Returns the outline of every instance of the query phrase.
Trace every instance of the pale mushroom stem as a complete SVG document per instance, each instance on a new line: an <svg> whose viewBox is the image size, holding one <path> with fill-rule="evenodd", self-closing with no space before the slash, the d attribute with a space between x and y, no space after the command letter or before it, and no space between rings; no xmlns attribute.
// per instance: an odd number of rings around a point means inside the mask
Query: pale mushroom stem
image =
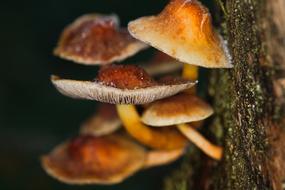
<svg viewBox="0 0 285 190"><path fill-rule="evenodd" d="M184 153L184 147L183 149L169 150L153 150L148 152L146 158L144 167L145 169L147 168L159 166L168 164L175 161L176 160L181 157Z"/></svg>
<svg viewBox="0 0 285 190"><path fill-rule="evenodd" d="M216 160L220 160L222 157L223 152L223 148L219 146L215 145L210 142L205 138L198 132L190 126L186 124L179 124L181 125L177 125L177 128L194 144L199 148L206 154Z"/></svg>
<svg viewBox="0 0 285 190"><path fill-rule="evenodd" d="M192 80L194 81L198 79L198 68L199 70L198 66L188 64L184 63L182 73L182 77L183 79ZM184 91L191 94L195 94L196 92L196 87L194 87L192 88Z"/></svg>
<svg viewBox="0 0 285 190"><path fill-rule="evenodd" d="M187 140L180 134L172 130L160 130L152 129L152 128L145 125L140 121L140 117L134 105L116 105L118 114L123 124L123 125L130 135L137 139L139 142L152 148L168 150L172 149L171 150L184 147L187 142Z"/></svg>

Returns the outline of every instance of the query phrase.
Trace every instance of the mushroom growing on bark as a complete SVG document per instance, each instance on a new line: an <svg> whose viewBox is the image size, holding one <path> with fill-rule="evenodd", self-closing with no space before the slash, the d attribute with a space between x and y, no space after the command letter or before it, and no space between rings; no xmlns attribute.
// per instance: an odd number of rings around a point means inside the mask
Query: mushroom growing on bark
<svg viewBox="0 0 285 190"><path fill-rule="evenodd" d="M176 125L179 130L192 142L196 145L205 153L211 157L218 160L222 158L222 148L211 143L206 139L189 124L185 124L188 123L198 121L205 119L213 114L213 110L209 105L195 95L191 95L187 93L182 93L177 95L161 100L155 102L150 105L145 111L142 116L142 121L146 124L151 126L160 127L171 126Z"/></svg>
<svg viewBox="0 0 285 190"><path fill-rule="evenodd" d="M67 183L82 184L88 183L103 184L112 184L120 182L141 169L169 163L179 158L190 140L209 156L217 160L221 159L223 149L211 143L192 127L193 122L200 122L213 114L212 108L197 96L191 88L195 85L198 77L198 66L210 68L228 68L232 67L227 49L223 40L211 25L211 17L208 10L197 0L172 0L158 16L143 17L129 23L128 29L133 39L126 30L119 28L118 18L116 16L92 15L83 16L65 29L55 53L61 57L83 64L98 64L102 65L95 80L91 81L67 80L52 75L51 81L60 93L73 98L94 100L111 104L116 104L118 115L124 127L129 134L141 143L156 150L147 151L142 145L138 145L124 135L110 134L114 128L103 127L107 120L100 116L101 120L96 117L84 126L81 131L84 135L63 144L42 159L43 166L49 174ZM165 56L162 52L178 60L183 62L182 78L165 78L161 80L155 80L142 68L132 65L106 65L113 62L122 60L147 47L143 42L161 50L160 55ZM165 62L173 64L175 67L165 67L158 66L159 72L154 68L146 67L150 72L162 74L176 67L177 62L168 56ZM135 106L152 103L147 108L141 118Z"/></svg>
<svg viewBox="0 0 285 190"><path fill-rule="evenodd" d="M228 68L233 66L230 63L230 57L222 39L217 32L214 31L211 22L211 16L207 8L202 5L198 0L171 0L170 2L161 13L155 16L149 16L140 18L129 23L128 28L129 32L136 38L150 45L175 58L182 62L199 66L211 68Z"/></svg>

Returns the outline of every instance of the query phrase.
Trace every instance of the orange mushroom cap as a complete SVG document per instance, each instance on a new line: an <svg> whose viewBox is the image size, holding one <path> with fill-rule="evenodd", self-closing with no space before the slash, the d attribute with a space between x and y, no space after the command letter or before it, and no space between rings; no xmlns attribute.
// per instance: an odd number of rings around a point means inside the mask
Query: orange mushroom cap
<svg viewBox="0 0 285 190"><path fill-rule="evenodd" d="M143 17L129 23L128 28L131 34L136 38L185 63L211 68L227 68L232 67L228 51L222 39L214 30L211 23L211 17L208 9L201 4L198 0L171 0L170 2L161 13L156 16Z"/></svg>
<svg viewBox="0 0 285 190"><path fill-rule="evenodd" d="M213 114L213 110L210 105L209 105L197 96L185 93L181 93L174 96L153 102L145 111L142 116L142 122L149 125L154 126L159 126L161 127L186 123L198 121L202 120L208 117Z"/></svg>
<svg viewBox="0 0 285 190"><path fill-rule="evenodd" d="M139 170L144 166L146 152L143 148L124 136L116 135L109 135L104 137L84 136L80 136L70 141L58 146L49 154L42 157L42 164L47 173L53 177L63 182L70 184L112 184L120 182L134 173Z"/></svg>

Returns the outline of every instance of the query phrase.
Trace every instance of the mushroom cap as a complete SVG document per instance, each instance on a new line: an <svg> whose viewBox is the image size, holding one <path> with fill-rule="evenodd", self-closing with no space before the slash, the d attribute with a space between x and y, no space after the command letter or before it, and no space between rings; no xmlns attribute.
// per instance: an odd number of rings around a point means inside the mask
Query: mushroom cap
<svg viewBox="0 0 285 190"><path fill-rule="evenodd" d="M86 135L101 136L110 134L114 132L120 128L122 123L121 122L116 113L116 110L114 105L108 104L104 104L102 103L97 113L82 124L80 128L80 134Z"/></svg>
<svg viewBox="0 0 285 190"><path fill-rule="evenodd" d="M233 66L230 63L230 57L225 44L222 39L214 30L211 24L211 17L207 8L202 5L198 0L172 0L158 16L149 16L140 18L129 23L128 28L129 32L136 38L152 46L177 59L184 63L192 64L209 68L228 68Z"/></svg>
<svg viewBox="0 0 285 190"><path fill-rule="evenodd" d="M60 38L58 45L54 51L54 54L62 58L73 61L77 63L88 65L99 65L106 64L117 61L121 61L135 54L139 51L146 48L147 45L133 38L126 29L119 28L119 18L115 15L86 14L82 16L77 19L71 24L65 28Z"/></svg>
<svg viewBox="0 0 285 190"><path fill-rule="evenodd" d="M180 92L193 86L197 83L189 80L176 80L172 82L162 83L157 85L144 88L134 89L123 89L117 88L110 86L105 85L100 82L92 81L83 81L75 80L61 79L55 76L51 76L51 80L54 85L62 94L73 98L94 100L107 103L114 104L146 104L154 101L160 99L171 96Z"/></svg>
<svg viewBox="0 0 285 190"><path fill-rule="evenodd" d="M78 142L73 142L73 144L69 141L58 146L49 154L42 157L42 166L48 174L62 182L70 184L114 184L120 182L142 168L144 165L146 154L145 149L124 136L116 135L110 135L102 137L94 137L90 136L86 137L79 137ZM73 148L75 147L75 152L71 155Z"/></svg>
<svg viewBox="0 0 285 190"><path fill-rule="evenodd" d="M202 120L208 117L213 114L213 110L210 105L204 102L203 100L196 96L185 93L183 93L164 99L154 102L147 108L143 114L141 119L143 123L147 124L147 125L160 127L180 124Z"/></svg>

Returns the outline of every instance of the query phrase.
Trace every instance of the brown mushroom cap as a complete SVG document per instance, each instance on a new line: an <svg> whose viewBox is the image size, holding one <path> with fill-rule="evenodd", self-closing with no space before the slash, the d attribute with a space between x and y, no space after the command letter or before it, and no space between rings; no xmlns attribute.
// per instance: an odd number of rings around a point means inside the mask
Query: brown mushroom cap
<svg viewBox="0 0 285 190"><path fill-rule="evenodd" d="M110 134L114 132L120 128L122 123L121 122L116 112L115 106L110 104L105 104L101 103L99 109L96 114L83 123L80 128L80 134L86 135L101 136Z"/></svg>
<svg viewBox="0 0 285 190"><path fill-rule="evenodd" d="M109 65L107 66L101 67L97 76L97 80L102 83L108 86L111 86L116 88L125 89L130 89L128 90L143 88L154 86L157 84L151 77L150 75L141 68L137 66L133 65Z"/></svg>
<svg viewBox="0 0 285 190"><path fill-rule="evenodd" d="M164 99L154 102L147 108L143 114L141 119L145 124L160 127L174 125L202 120L208 117L213 114L213 110L210 105L204 102L203 100L196 96L185 93L183 93Z"/></svg>
<svg viewBox="0 0 285 190"><path fill-rule="evenodd" d="M230 57L226 47L221 38L214 30L211 24L211 17L209 11L197 0L172 0L159 15L155 16L142 17L129 23L128 28L131 34L136 38L152 46L185 63L198 65L199 66L211 68L228 68L233 66L230 63Z"/></svg>
<svg viewBox="0 0 285 190"><path fill-rule="evenodd" d="M142 168L144 165L146 153L143 148L124 136L116 135L109 135L103 137L81 136L77 138L58 146L48 155L42 157L42 163L43 167L48 174L60 181L70 184L114 184L120 182Z"/></svg>
<svg viewBox="0 0 285 190"><path fill-rule="evenodd" d="M73 23L67 27L66 27L61 36L57 47L54 51L55 55L57 55L62 58L67 59L79 63L89 65L93 65L106 64L111 63L115 61L121 61L130 56L134 55L139 51L146 48L146 44L140 42L132 37L126 29L119 28L119 18L115 15L88 14L80 17Z"/></svg>
<svg viewBox="0 0 285 190"><path fill-rule="evenodd" d="M131 69L129 65L122 68L119 66L113 66L103 70L108 74L106 75L99 72L100 76L97 78L101 81L82 81L62 79L54 76L51 78L52 82L59 91L63 94L70 97L75 98L94 100L107 103L114 104L146 104L154 101L160 99L176 94L195 85L197 83L189 80L176 79L164 81L158 84L147 77L146 74L140 71L136 71L136 69ZM110 68L112 72L108 72ZM131 66L132 68L135 66Z"/></svg>

